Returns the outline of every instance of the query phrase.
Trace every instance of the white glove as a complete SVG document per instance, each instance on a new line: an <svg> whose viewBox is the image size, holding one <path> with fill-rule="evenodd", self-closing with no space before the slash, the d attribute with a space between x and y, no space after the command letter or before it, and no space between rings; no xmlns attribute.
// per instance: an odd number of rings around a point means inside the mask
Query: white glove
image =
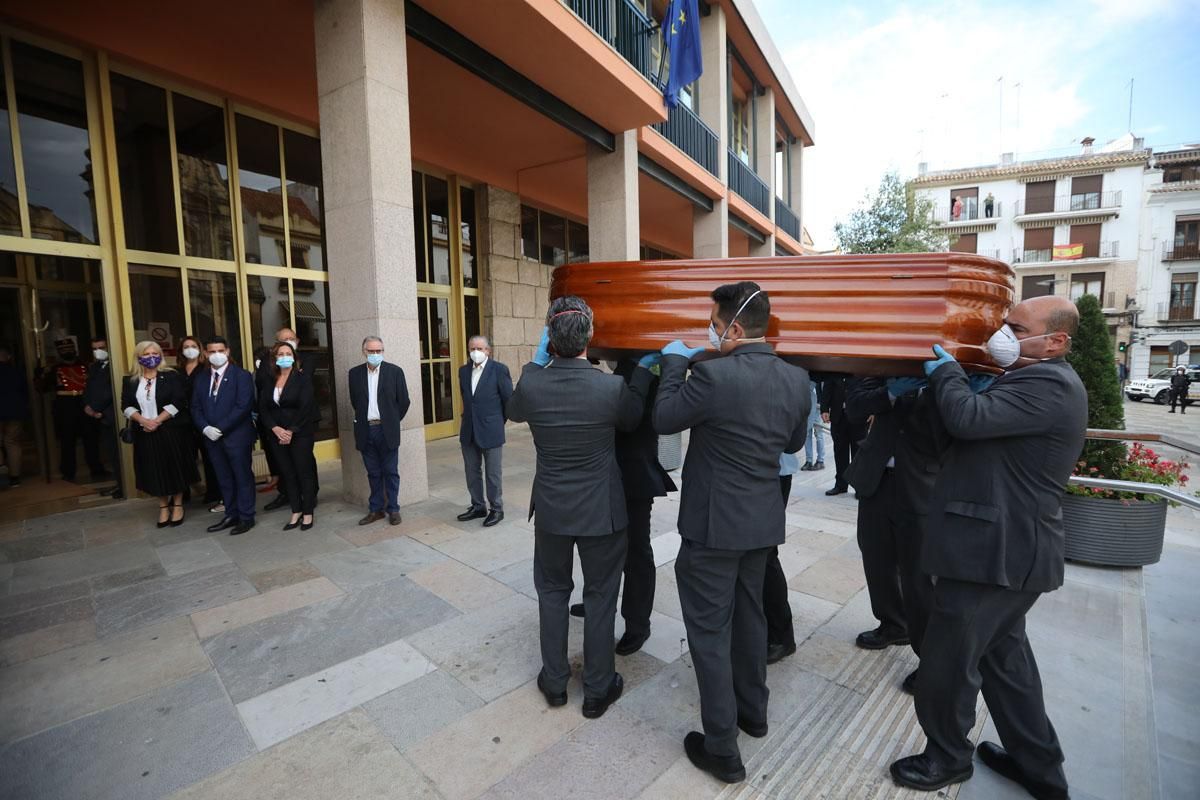
<svg viewBox="0 0 1200 800"><path fill-rule="evenodd" d="M222 435L221 431L212 426L206 426L201 432L212 441L217 441Z"/></svg>

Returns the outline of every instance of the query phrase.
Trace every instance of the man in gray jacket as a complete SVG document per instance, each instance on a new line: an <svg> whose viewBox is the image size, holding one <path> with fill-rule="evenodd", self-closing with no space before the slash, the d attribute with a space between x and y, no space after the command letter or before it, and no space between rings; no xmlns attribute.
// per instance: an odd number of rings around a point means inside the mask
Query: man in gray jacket
<svg viewBox="0 0 1200 800"><path fill-rule="evenodd" d="M616 672L613 648L616 604L627 549L626 530L628 525L622 479L615 455L614 432L635 430L642 418L646 394L653 377L647 368L658 361L658 353L643 358L628 385L621 377L596 370L587 362L587 346L592 334L592 311L581 298L569 296L553 300L547 315L547 326L532 362L523 367L522 376L507 405L509 420L529 423L538 457L529 514L535 517L534 581L539 601L540 639L543 667L536 681L551 707L567 702L566 686L570 675L567 647L574 547L578 548L584 577L583 598L585 616L583 716L599 718L621 695L624 679Z"/></svg>
<svg viewBox="0 0 1200 800"><path fill-rule="evenodd" d="M811 394L807 372L784 362L765 341L770 315L769 297L753 281L721 286L714 290L709 333L711 344L724 357L693 364L691 378L685 380L690 357L701 352L676 341L663 348L662 375L652 421L660 435L692 429L684 467L678 526L682 541L675 568L682 610L700 693L703 733L691 731L683 741L692 764L729 783L744 780L746 774L737 743L738 728L755 737L766 736L768 689L766 685L767 630L763 607L764 576L771 549L785 542L785 510L779 487L779 453L796 453L805 443Z"/></svg>

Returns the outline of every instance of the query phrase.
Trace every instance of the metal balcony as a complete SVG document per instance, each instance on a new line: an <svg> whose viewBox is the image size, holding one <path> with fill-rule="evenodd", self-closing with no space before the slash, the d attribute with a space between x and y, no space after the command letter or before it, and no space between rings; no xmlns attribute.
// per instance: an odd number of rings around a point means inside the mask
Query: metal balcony
<svg viewBox="0 0 1200 800"><path fill-rule="evenodd" d="M1200 244L1193 243L1176 245L1170 242L1164 242L1162 249L1162 260L1168 262L1177 261L1200 260Z"/></svg>
<svg viewBox="0 0 1200 800"><path fill-rule="evenodd" d="M957 218L953 216L952 207L942 206L936 206L933 211L933 219L936 223L944 225L963 223L985 223L998 220L1002 215L1002 204L999 200L993 204L992 214L988 215L982 205L965 205Z"/></svg>
<svg viewBox="0 0 1200 800"><path fill-rule="evenodd" d="M711 174L719 177L719 137L689 108L683 105L679 105L669 110L667 121L651 126Z"/></svg>
<svg viewBox="0 0 1200 800"><path fill-rule="evenodd" d="M655 28L653 22L630 0L564 0L567 6L601 37L615 48L634 68L647 77L651 75L650 54L650 37Z"/></svg>
<svg viewBox="0 0 1200 800"><path fill-rule="evenodd" d="M767 184L730 149L727 153L728 167L728 184L730 188L765 216L769 217L771 193Z"/></svg>
<svg viewBox="0 0 1200 800"><path fill-rule="evenodd" d="M783 200L776 196L775 199L775 221L777 226L798 242L802 243L800 220Z"/></svg>
<svg viewBox="0 0 1200 800"><path fill-rule="evenodd" d="M1119 240L1110 242L1100 242L1096 252L1090 254L1085 251L1085 255L1078 259L1054 259L1052 249L1030 249L1018 248L1013 250L1012 264L1039 264L1053 262L1067 264L1074 262L1101 259L1111 260L1119 258Z"/></svg>
<svg viewBox="0 0 1200 800"><path fill-rule="evenodd" d="M1197 312L1194 297L1191 304L1183 303L1158 303L1156 317L1158 323L1165 325L1200 325L1200 316Z"/></svg>
<svg viewBox="0 0 1200 800"><path fill-rule="evenodd" d="M1116 211L1122 206L1122 191L1115 191L1084 193L1069 195L1062 195L1052 198L1027 198L1016 201L1014 208L1016 217L1037 214L1065 214L1090 211Z"/></svg>

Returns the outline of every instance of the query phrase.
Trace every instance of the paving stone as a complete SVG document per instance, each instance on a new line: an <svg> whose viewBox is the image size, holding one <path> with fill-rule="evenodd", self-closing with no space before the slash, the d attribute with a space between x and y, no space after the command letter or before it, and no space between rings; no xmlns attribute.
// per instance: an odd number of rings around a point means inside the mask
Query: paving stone
<svg viewBox="0 0 1200 800"><path fill-rule="evenodd" d="M446 557L437 551L408 537L402 537L383 541L373 545L310 558L309 562L324 575L346 591L352 591L399 577L403 577L424 567L444 561Z"/></svg>
<svg viewBox="0 0 1200 800"><path fill-rule="evenodd" d="M853 642L827 636L819 631L798 645L797 653L790 657L797 666L807 669L831 681L836 680L852 660L863 653Z"/></svg>
<svg viewBox="0 0 1200 800"><path fill-rule="evenodd" d="M1121 591L1111 588L1103 588L1085 583L1070 582L1057 591L1044 594L1039 598L1035 607L1038 613L1030 617L1029 624L1031 628L1046 630L1066 630L1079 634L1120 642L1122 638Z"/></svg>
<svg viewBox="0 0 1200 800"><path fill-rule="evenodd" d="M537 595L533 580L533 560L529 558L514 563L491 572L490 576L523 595L536 599Z"/></svg>
<svg viewBox="0 0 1200 800"><path fill-rule="evenodd" d="M478 530L456 538L433 544L435 548L449 556L472 567L481 572L490 573L516 562L532 557L534 544L533 534L526 529L503 523L491 528Z"/></svg>
<svg viewBox="0 0 1200 800"><path fill-rule="evenodd" d="M847 537L811 530L805 527L788 526L786 534L786 539L789 544L793 543L811 550L823 551L827 552L835 549L845 543Z"/></svg>
<svg viewBox="0 0 1200 800"><path fill-rule="evenodd" d="M273 569L248 575L249 579L258 591L264 593L271 590L321 577L321 572L307 562L300 562Z"/></svg>
<svg viewBox="0 0 1200 800"><path fill-rule="evenodd" d="M659 567L656 571L656 585L653 606L654 611L658 612L674 619L682 620L682 611L678 591L674 562Z"/></svg>
<svg viewBox="0 0 1200 800"><path fill-rule="evenodd" d="M228 769L171 796L171 800L227 800L244 797L259 800L327 800L345 798L357 800L390 800L394 798L438 800L439 796L427 779L401 756L367 715L359 709L337 717L287 740Z"/></svg>
<svg viewBox="0 0 1200 800"><path fill-rule="evenodd" d="M95 614L90 598L85 597L52 605L40 607L16 614L0 618L0 641L62 624L93 619Z"/></svg>
<svg viewBox="0 0 1200 800"><path fill-rule="evenodd" d="M786 578L790 580L818 561L826 555L827 551L808 547L803 545L798 542L789 540L778 547L780 563Z"/></svg>
<svg viewBox="0 0 1200 800"><path fill-rule="evenodd" d="M99 577L91 578L88 582L90 590L94 595L132 586L164 577L166 573L157 558L153 563Z"/></svg>
<svg viewBox="0 0 1200 800"><path fill-rule="evenodd" d="M365 704L363 708L397 748L403 752L411 745L438 731L485 704L479 697L446 672L439 669L395 689Z"/></svg>
<svg viewBox="0 0 1200 800"><path fill-rule="evenodd" d="M309 560L314 556L350 549L351 545L331 531L315 529L303 532L296 529L292 531L272 530L263 523L247 534L235 537L227 536L219 540L222 547L246 574L268 571L300 561Z"/></svg>
<svg viewBox="0 0 1200 800"><path fill-rule="evenodd" d="M215 674L208 672L174 684L140 699L94 714L18 742L0 752L0 772L5 773L9 797L154 799L220 770L252 753L253 748Z"/></svg>
<svg viewBox="0 0 1200 800"><path fill-rule="evenodd" d="M654 562L656 567L661 567L666 564L673 562L677 556L681 543L681 537L676 533L667 533L650 539L654 555Z"/></svg>
<svg viewBox="0 0 1200 800"><path fill-rule="evenodd" d="M96 639L94 618L89 615L86 619L46 627L0 641L0 667L6 667Z"/></svg>
<svg viewBox="0 0 1200 800"><path fill-rule="evenodd" d="M827 554L788 582L789 588L839 603L844 603L865 586L865 580L861 561L831 554Z"/></svg>
<svg viewBox="0 0 1200 800"><path fill-rule="evenodd" d="M840 608L837 604L830 601L800 592L789 590L788 595L789 603L793 616L793 628L797 641L802 641L832 618Z"/></svg>
<svg viewBox="0 0 1200 800"><path fill-rule="evenodd" d="M126 519L87 526L84 530L84 542L86 548L97 547L122 542L139 540L145 538L148 532L143 526L129 523Z"/></svg>
<svg viewBox="0 0 1200 800"><path fill-rule="evenodd" d="M727 786L691 764L686 755L681 755L653 782L638 795L638 800L701 800L720 796ZM740 800L765 800L765 795L742 785L736 788L736 797ZM677 753L682 752L682 740L677 743Z"/></svg>
<svg viewBox="0 0 1200 800"><path fill-rule="evenodd" d="M556 800L564 797L601 800L635 797L677 760L681 745L645 722L615 706L601 718L577 728L557 743L511 773L482 796L487 800ZM619 765L619 773L614 773L614 765Z"/></svg>
<svg viewBox="0 0 1200 800"><path fill-rule="evenodd" d="M431 546L438 543L448 541L466 535L471 532L442 523L438 523L407 534L409 537L424 544Z"/></svg>
<svg viewBox="0 0 1200 800"><path fill-rule="evenodd" d="M579 698L562 708L550 708L532 681L462 718L410 747L405 754L434 784L445 800L466 800L477 796L501 780L515 768L546 749L586 720L577 711ZM470 768L464 769L464 754L469 754Z"/></svg>
<svg viewBox="0 0 1200 800"><path fill-rule="evenodd" d="M157 553L167 575L173 576L231 563L232 559L213 538L203 538L157 547Z"/></svg>
<svg viewBox="0 0 1200 800"><path fill-rule="evenodd" d="M15 564L10 590L15 594L67 584L86 578L105 576L159 565L157 557L152 547L143 541L121 543L71 552Z"/></svg>
<svg viewBox="0 0 1200 800"><path fill-rule="evenodd" d="M343 591L325 577L320 577L301 583L289 585L227 604L194 613L191 617L199 638L204 639L289 611L342 595Z"/></svg>
<svg viewBox="0 0 1200 800"><path fill-rule="evenodd" d="M68 649L0 669L0 684L5 690L0 696L0 743L9 742L157 690L163 686L208 670L210 663L195 637L189 619L179 618L133 632Z"/></svg>
<svg viewBox="0 0 1200 800"><path fill-rule="evenodd" d="M254 589L234 564L225 564L175 576L168 576L95 596L97 631L100 638L128 631L174 617L221 605L255 594Z"/></svg>
<svg viewBox="0 0 1200 800"><path fill-rule="evenodd" d="M87 598L90 594L88 581L76 581L71 583L0 597L0 619L46 606L56 605L81 598Z"/></svg>
<svg viewBox="0 0 1200 800"><path fill-rule="evenodd" d="M84 547L84 537L82 529L72 529L70 530L23 538L7 542L0 542L0 553L10 562L20 562L79 550Z"/></svg>
<svg viewBox="0 0 1200 800"><path fill-rule="evenodd" d="M350 526L340 528L336 531L337 535L356 547L362 547L402 536L412 535L436 526L438 521L427 516L403 514L401 525L392 526L385 519L366 526L359 526L356 522Z"/></svg>
<svg viewBox="0 0 1200 800"><path fill-rule="evenodd" d="M643 645L643 650L665 663L670 663L681 657L688 651L687 634L684 624L679 620L654 611L651 611L651 636Z"/></svg>
<svg viewBox="0 0 1200 800"><path fill-rule="evenodd" d="M258 748L264 749L432 672L435 668L427 659L406 642L396 641L264 693L237 705L238 713Z"/></svg>
<svg viewBox="0 0 1200 800"><path fill-rule="evenodd" d="M453 605L461 611L467 612L490 605L513 595L514 590L496 580L454 560L447 559L443 561L410 573L409 578Z"/></svg>
<svg viewBox="0 0 1200 800"><path fill-rule="evenodd" d="M621 708L661 730L681 745L683 737L691 730L698 729L700 717L700 705L699 692L694 670L688 656L667 665L654 676L624 695L618 703Z"/></svg>
<svg viewBox="0 0 1200 800"><path fill-rule="evenodd" d="M457 615L453 607L406 578L398 579L278 615L208 639L203 644L235 703L240 702L412 634Z"/></svg>

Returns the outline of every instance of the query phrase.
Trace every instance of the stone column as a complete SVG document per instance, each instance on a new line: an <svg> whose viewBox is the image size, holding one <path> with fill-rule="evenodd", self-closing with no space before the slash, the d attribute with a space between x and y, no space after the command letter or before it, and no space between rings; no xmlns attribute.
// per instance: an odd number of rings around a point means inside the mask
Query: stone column
<svg viewBox="0 0 1200 800"><path fill-rule="evenodd" d="M729 99L727 33L727 23L723 6L711 3L711 11L707 17L701 16L701 42L704 71L699 81L699 116L718 136L718 176L723 182L728 183L728 111ZM722 258L728 256L729 248L728 219L728 200L723 197L714 201L712 212L694 209L693 252L695 258Z"/></svg>
<svg viewBox="0 0 1200 800"><path fill-rule="evenodd" d="M494 359L509 366L515 379L519 377L521 367L531 359L543 325L548 289L549 268L534 260L524 258L521 239L521 202L516 193L491 185L477 186L477 217L480 227L480 245L479 262L482 266L482 279L484 330L491 340Z"/></svg>
<svg viewBox="0 0 1200 800"><path fill-rule="evenodd" d="M755 115L756 157L754 166L756 174L767 184L769 190L768 217L773 224L775 220L775 114L774 90L767 86L761 95L755 98ZM751 256L775 256L775 237L773 227L763 244L759 244L751 240L750 251Z"/></svg>
<svg viewBox="0 0 1200 800"><path fill-rule="evenodd" d="M587 152L587 171L589 260L594 262L638 260L640 238L637 130L629 130L617 135L615 151L610 153L589 142Z"/></svg>
<svg viewBox="0 0 1200 800"><path fill-rule="evenodd" d="M803 237L804 227L802 211L802 189L803 157L804 143L798 139L788 146L790 153L789 164L790 196L786 199L790 208L800 222L801 244Z"/></svg>
<svg viewBox="0 0 1200 800"><path fill-rule="evenodd" d="M400 449L401 504L412 503L428 496L416 290L405 22L404 4L387 0L316 0L314 7L315 41L324 184L326 234L332 277L329 286L344 492L347 499L364 505L370 489L355 446L346 370L362 362L361 343L365 335L378 335L384 340L387 360L403 368L412 404L405 418Z"/></svg>

